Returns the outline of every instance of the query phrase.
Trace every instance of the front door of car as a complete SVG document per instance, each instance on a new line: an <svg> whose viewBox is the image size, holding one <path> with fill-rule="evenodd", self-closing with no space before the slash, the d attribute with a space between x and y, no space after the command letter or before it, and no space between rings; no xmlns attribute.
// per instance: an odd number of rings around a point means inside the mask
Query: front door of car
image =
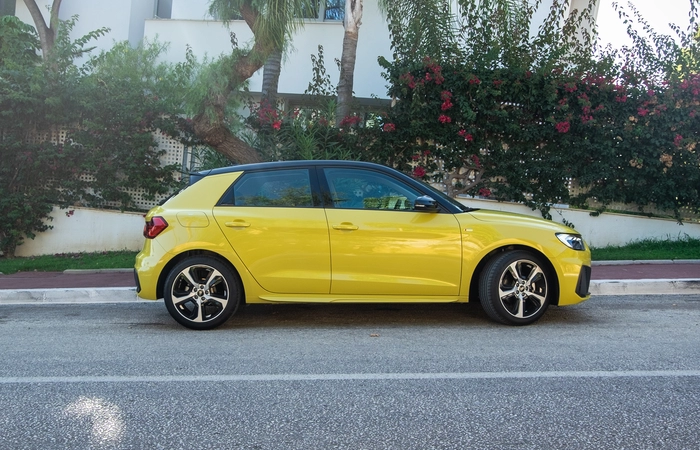
<svg viewBox="0 0 700 450"><path fill-rule="evenodd" d="M328 294L330 287L330 263L328 229L324 208L313 206L319 202L313 198L309 170L304 168L284 170L249 172L242 175L214 209L214 215L231 246L255 279L266 291L277 293L308 294Z"/></svg>
<svg viewBox="0 0 700 450"><path fill-rule="evenodd" d="M460 226L454 216L448 213L413 211L413 201L422 194L408 184L387 174L363 168L329 167L323 169L333 206L326 209L330 233L332 276L331 294L361 294L421 296L457 295L460 287L462 263Z"/></svg>

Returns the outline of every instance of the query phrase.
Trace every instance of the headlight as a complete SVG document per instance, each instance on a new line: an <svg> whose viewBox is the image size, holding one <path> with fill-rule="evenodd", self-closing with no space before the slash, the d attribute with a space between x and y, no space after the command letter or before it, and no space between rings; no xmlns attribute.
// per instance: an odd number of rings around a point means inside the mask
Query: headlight
<svg viewBox="0 0 700 450"><path fill-rule="evenodd" d="M563 244L572 249L581 251L585 250L585 246L582 237L579 235L564 233L557 233L556 236Z"/></svg>

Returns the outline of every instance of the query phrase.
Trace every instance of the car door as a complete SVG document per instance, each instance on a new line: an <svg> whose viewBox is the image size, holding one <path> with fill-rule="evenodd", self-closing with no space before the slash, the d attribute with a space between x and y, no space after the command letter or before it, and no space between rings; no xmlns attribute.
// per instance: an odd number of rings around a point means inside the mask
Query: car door
<svg viewBox="0 0 700 450"><path fill-rule="evenodd" d="M328 230L325 213L318 200L313 197L312 180L315 184L315 172L311 172L306 168L289 168L245 173L239 177L214 209L215 218L231 246L255 279L266 291L277 293L308 294L328 294L330 287L330 258Z"/></svg>
<svg viewBox="0 0 700 450"><path fill-rule="evenodd" d="M329 227L332 272L331 294L357 294L423 296L457 295L460 287L462 262L460 225L452 214L443 212L417 212L413 210L413 201L423 194L405 182L386 173L365 168L323 167L323 172L331 203L326 209Z"/></svg>

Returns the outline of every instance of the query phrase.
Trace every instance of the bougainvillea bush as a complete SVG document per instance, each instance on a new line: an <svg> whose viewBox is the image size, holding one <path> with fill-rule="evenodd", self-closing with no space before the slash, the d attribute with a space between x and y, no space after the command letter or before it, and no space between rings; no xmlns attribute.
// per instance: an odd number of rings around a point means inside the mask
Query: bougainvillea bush
<svg viewBox="0 0 700 450"><path fill-rule="evenodd" d="M567 2L555 1L546 20L538 28L531 23L538 1L515 8L516 2L459 0L459 14L446 17L454 26L443 30L441 46L427 43L419 28L389 17L394 53L393 62L380 58L394 104L368 119L360 114L341 119L339 127L334 127L332 114L319 109L284 113L265 105L254 111L249 121L260 139L258 145L270 159L322 158L326 157L364 159L394 166L425 181L441 183L450 195L463 194L523 202L548 217L551 204L562 203L604 210L609 204L620 202L670 211L680 221L682 209L698 210L700 206L700 163L696 148L700 126L700 67L696 24L684 32L677 28L677 39L655 33L638 14L619 9L622 20L627 20L634 45L618 50L598 48L592 20L593 2L583 11L569 11ZM697 16L696 0L690 0L692 18Z"/></svg>
<svg viewBox="0 0 700 450"><path fill-rule="evenodd" d="M648 34L647 38L630 29L635 45L618 51L597 50L593 35L582 34L581 27L590 16L590 9L567 16L565 8L555 6L537 35L517 31L529 29L533 11L525 9L517 18L506 14L497 2L463 2L461 44L448 46L445 53L420 58L400 54L393 62L383 61L395 106L386 112L384 128L372 153L377 160L389 162L424 180L442 182L450 194L464 193L523 202L549 216L550 204L564 202L579 206L595 205L600 211L615 201L670 210L679 220L681 208L700 208L700 162L696 148L700 124L697 26L692 26L676 40L654 33L637 14L635 19ZM692 1L691 15L697 15Z"/></svg>

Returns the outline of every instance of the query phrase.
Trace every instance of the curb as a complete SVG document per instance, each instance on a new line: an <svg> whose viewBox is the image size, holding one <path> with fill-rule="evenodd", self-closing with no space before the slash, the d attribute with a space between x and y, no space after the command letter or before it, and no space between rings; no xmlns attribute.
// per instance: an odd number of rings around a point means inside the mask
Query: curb
<svg viewBox="0 0 700 450"><path fill-rule="evenodd" d="M82 288L48 289L0 290L0 305L33 304L89 304L112 303L150 303L154 301L139 298L134 287L120 287L115 288ZM591 295L602 296L645 295L679 295L700 294L700 279L645 279L641 280L607 280L591 281L590 288Z"/></svg>
<svg viewBox="0 0 700 450"><path fill-rule="evenodd" d="M116 268L112 269L67 269L62 272L65 274L73 274L77 275L82 274L87 274L110 273L131 273L135 270L132 268Z"/></svg>
<svg viewBox="0 0 700 450"><path fill-rule="evenodd" d="M700 279L641 279L637 280L600 280L591 282L589 290L592 295L607 296L632 295L679 295L700 294Z"/></svg>
<svg viewBox="0 0 700 450"><path fill-rule="evenodd" d="M136 287L114 287L110 288L80 288L46 289L0 290L0 305L25 304L80 304L103 303L120 303L151 302L148 300L143 300L136 296Z"/></svg>

